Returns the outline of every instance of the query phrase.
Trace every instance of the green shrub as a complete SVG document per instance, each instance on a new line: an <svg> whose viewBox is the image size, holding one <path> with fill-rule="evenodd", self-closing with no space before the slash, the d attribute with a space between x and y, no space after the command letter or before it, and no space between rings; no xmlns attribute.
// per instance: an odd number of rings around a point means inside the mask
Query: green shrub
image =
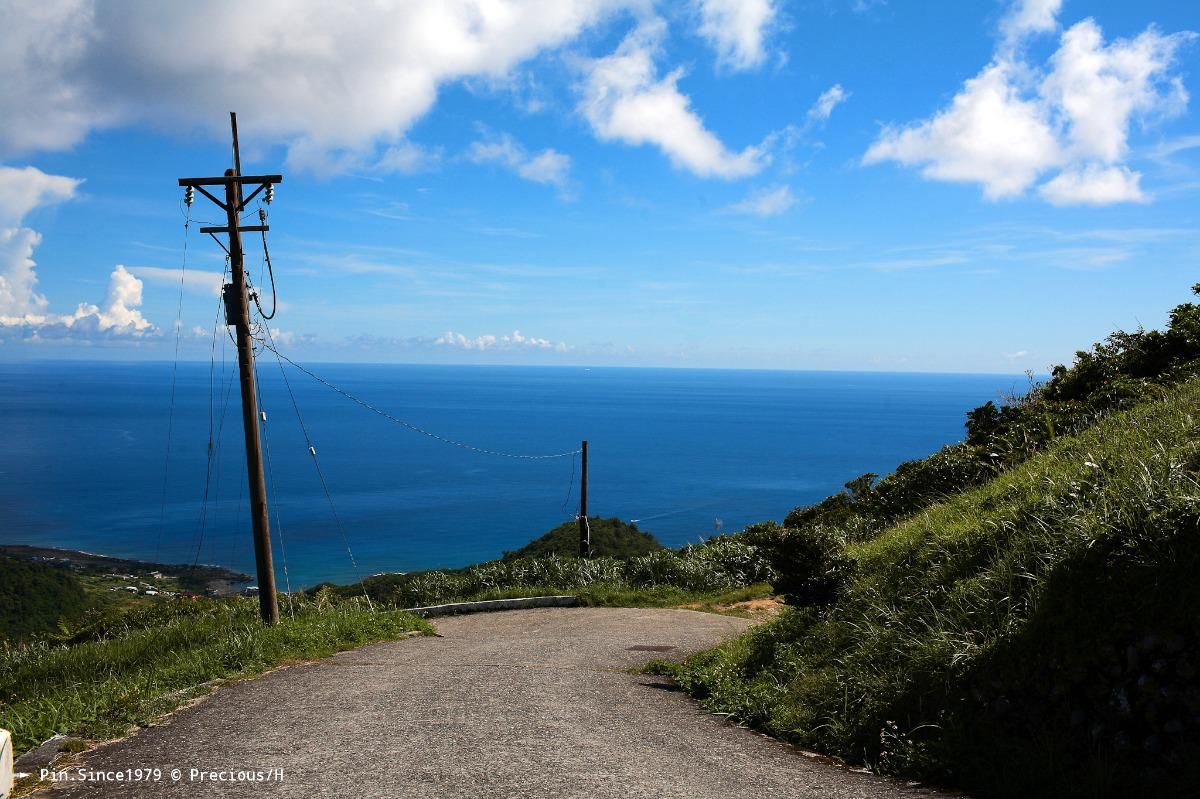
<svg viewBox="0 0 1200 799"><path fill-rule="evenodd" d="M746 536L766 553L775 575L773 586L775 591L783 595L787 604L794 607L823 606L830 604L854 571L854 562L847 554L845 538L841 530L820 525L811 525L795 528L781 527L772 523L764 523L747 529Z"/></svg>
<svg viewBox="0 0 1200 799"><path fill-rule="evenodd" d="M34 562L0 555L0 640L23 640L35 635L48 633L58 630L60 625L71 624L84 613L88 603L84 590L77 577L65 567Z"/></svg>

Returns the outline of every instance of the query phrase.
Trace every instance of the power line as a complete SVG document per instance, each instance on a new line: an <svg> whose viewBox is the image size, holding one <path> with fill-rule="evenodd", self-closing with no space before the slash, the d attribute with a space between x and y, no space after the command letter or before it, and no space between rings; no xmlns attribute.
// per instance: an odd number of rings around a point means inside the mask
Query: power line
<svg viewBox="0 0 1200 799"><path fill-rule="evenodd" d="M263 392L260 378L256 372L255 378L258 388L257 393L267 466L267 473L272 503L275 509L274 521L276 532L280 547L282 565L288 599L288 610L290 618L294 619L294 602L290 580L283 528L278 497L277 486L273 473L273 465L270 444L270 430L263 401Z"/></svg>
<svg viewBox="0 0 1200 799"><path fill-rule="evenodd" d="M575 456L583 450L578 449L570 451L550 454L515 454L479 447L445 437L422 428L399 418L357 397L333 384L292 360L278 351L272 340L266 341L263 345L281 359L308 376L346 398L374 413L412 431L443 443L482 454L515 459L532 460L541 460Z"/></svg>
<svg viewBox="0 0 1200 799"><path fill-rule="evenodd" d="M208 460L198 540L193 566L198 565L208 524L208 504L211 484L214 492L213 500L216 504L219 493L221 466L220 452L223 430L233 384L234 370L230 371L229 379L225 389L225 394L220 417L217 423L214 443L212 392L212 365L210 365L210 422L208 446ZM225 375L225 347L222 341L222 381ZM216 465L215 482L213 478L213 463L215 459ZM214 326L214 352L215 350L216 324ZM218 318L220 314L220 308L218 308Z"/></svg>
<svg viewBox="0 0 1200 799"><path fill-rule="evenodd" d="M191 205L188 205L185 214L182 261L177 309L177 318L175 322L175 343L171 382L166 450L164 461L163 484L160 508L160 520L157 531L154 562L159 562L163 532L165 525L165 509L168 491L170 459L173 433L173 419L176 394L177 374L181 334L182 307L187 263Z"/></svg>
<svg viewBox="0 0 1200 799"><path fill-rule="evenodd" d="M310 455L340 536L347 551L353 569L369 608L374 609L351 548L318 458L315 447L310 437L293 391L281 361L282 356L275 349L272 335L269 326L264 322L262 323L267 336L262 345L266 347L276 355L276 359Z"/></svg>
<svg viewBox="0 0 1200 799"><path fill-rule="evenodd" d="M262 318L267 321L273 319L278 309L276 288L266 235L267 212L261 206L258 211L259 218L263 228L261 232L264 258L267 268L272 290L272 311L269 316L264 312L256 289L253 294L254 301Z"/></svg>
<svg viewBox="0 0 1200 799"><path fill-rule="evenodd" d="M568 491L560 508L564 513L569 503L574 489L575 476L576 460L574 456L572 456L571 465L572 463L572 468L571 475L568 482Z"/></svg>

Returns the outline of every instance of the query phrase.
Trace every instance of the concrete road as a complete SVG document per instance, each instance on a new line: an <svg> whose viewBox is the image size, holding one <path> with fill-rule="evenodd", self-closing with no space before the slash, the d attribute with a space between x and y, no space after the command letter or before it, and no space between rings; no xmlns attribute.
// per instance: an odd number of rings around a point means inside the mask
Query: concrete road
<svg viewBox="0 0 1200 799"><path fill-rule="evenodd" d="M227 687L162 724L90 753L78 764L96 774L139 768L161 768L161 782L58 782L47 794L58 799L81 797L495 797L598 798L673 797L727 799L746 797L905 797L934 795L866 774L855 773L803 757L791 747L710 716L666 681L628 672L653 657L678 657L739 633L747 621L685 610L560 608L473 615L437 620L441 638L421 638L368 646L317 663L284 669L254 680ZM282 768L282 781L237 782L238 772L271 772Z"/></svg>

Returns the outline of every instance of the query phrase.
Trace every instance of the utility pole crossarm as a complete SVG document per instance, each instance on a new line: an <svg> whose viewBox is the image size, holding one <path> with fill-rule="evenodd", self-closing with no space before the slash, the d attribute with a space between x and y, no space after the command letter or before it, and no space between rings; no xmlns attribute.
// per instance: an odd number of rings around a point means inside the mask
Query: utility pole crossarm
<svg viewBox="0 0 1200 799"><path fill-rule="evenodd" d="M178 178L178 186L191 186L226 185L232 182L237 184L272 183L281 183L283 179L282 175L272 174L273 175L241 176L237 175L214 177Z"/></svg>
<svg viewBox="0 0 1200 799"><path fill-rule="evenodd" d="M246 199L238 201L237 209L239 213L261 192L270 185L281 183L283 179L282 175L269 175L247 176L234 175L214 177L181 178L177 180L179 186L196 188L209 199L224 210L230 210L227 205L204 188L206 186L222 186L260 184Z"/></svg>
<svg viewBox="0 0 1200 799"><path fill-rule="evenodd" d="M238 226L237 230L240 232L265 232L270 230L269 226L263 225L255 225L251 226ZM220 233L229 233L231 229L227 226L217 226L213 227L201 227L200 232L205 234Z"/></svg>

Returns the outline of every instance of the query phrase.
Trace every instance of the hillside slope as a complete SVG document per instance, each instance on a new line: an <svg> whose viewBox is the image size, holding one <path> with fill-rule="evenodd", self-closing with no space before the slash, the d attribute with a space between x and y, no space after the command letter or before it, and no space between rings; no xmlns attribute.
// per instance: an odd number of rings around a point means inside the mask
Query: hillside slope
<svg viewBox="0 0 1200 799"><path fill-rule="evenodd" d="M794 592L809 603L717 650L690 659L676 676L708 705L788 739L883 771L954 783L983 796L1192 796L1200 773L1200 591L1200 514L1200 379L1165 389L1165 398L1115 413L1074 435L1060 436L1040 452L986 482L887 527L877 535L844 548L826 592Z"/></svg>
<svg viewBox="0 0 1200 799"><path fill-rule="evenodd" d="M636 524L627 523L616 517L607 519L597 516L592 516L588 519L592 557L627 558L651 553L665 548L650 533L639 529ZM577 522L571 521L562 524L514 551L503 553L504 560L547 556L572 557L579 553L579 535Z"/></svg>

